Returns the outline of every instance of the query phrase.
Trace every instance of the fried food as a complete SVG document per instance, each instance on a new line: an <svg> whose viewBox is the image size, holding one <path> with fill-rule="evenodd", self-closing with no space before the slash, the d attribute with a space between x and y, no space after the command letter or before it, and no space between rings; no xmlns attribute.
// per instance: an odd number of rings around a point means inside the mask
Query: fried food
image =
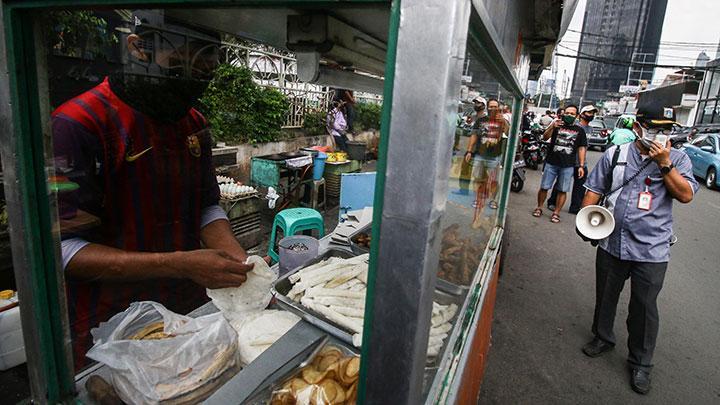
<svg viewBox="0 0 720 405"><path fill-rule="evenodd" d="M359 375L360 360L358 356L344 354L338 347L328 346L317 354L310 365L302 369L293 377L282 385L282 388L274 392L270 402L273 405L301 404L312 405L331 405L354 404L357 396L357 387Z"/></svg>
<svg viewBox="0 0 720 405"><path fill-rule="evenodd" d="M130 340L154 340L167 338L174 336L164 332L164 323L161 321L149 324L128 338Z"/></svg>

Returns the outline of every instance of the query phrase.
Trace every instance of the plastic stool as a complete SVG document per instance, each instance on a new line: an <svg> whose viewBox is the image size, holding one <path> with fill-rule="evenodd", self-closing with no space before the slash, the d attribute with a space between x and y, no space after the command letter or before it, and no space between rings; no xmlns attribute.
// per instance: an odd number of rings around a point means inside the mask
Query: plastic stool
<svg viewBox="0 0 720 405"><path fill-rule="evenodd" d="M275 245L278 227L282 229L284 236L291 236L303 231L316 229L318 232L318 239L324 237L324 220L321 214L316 210L309 208L293 208L281 211L275 216L271 232L268 249L268 254L275 262L279 261L279 256L275 249Z"/></svg>
<svg viewBox="0 0 720 405"><path fill-rule="evenodd" d="M300 202L302 205L316 210L325 209L326 201L326 194L325 179L321 178L320 180L307 180L302 182L303 192L303 198L308 194L308 187L310 192L309 202Z"/></svg>

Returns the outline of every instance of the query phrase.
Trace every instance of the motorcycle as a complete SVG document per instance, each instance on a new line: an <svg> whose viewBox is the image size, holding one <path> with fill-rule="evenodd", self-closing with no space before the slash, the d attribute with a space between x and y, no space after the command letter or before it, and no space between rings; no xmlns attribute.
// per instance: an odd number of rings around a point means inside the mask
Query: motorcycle
<svg viewBox="0 0 720 405"><path fill-rule="evenodd" d="M521 138L522 152L522 157L526 166L533 170L537 170L539 165L541 162L541 145L532 131L525 130Z"/></svg>
<svg viewBox="0 0 720 405"><path fill-rule="evenodd" d="M524 169L525 165L525 161L523 157L516 154L515 159L513 163L513 167L511 183L510 187L512 192L520 192L523 188L526 174Z"/></svg>

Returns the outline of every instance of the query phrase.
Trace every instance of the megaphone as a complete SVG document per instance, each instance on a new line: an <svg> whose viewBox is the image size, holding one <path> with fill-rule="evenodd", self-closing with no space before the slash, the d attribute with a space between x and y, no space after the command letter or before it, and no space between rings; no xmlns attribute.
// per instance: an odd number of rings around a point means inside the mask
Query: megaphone
<svg viewBox="0 0 720 405"><path fill-rule="evenodd" d="M586 237L592 240L600 240L609 236L613 231L615 227L615 222L612 213L605 207L597 205L590 205L581 209L576 216L576 226L579 232Z"/></svg>

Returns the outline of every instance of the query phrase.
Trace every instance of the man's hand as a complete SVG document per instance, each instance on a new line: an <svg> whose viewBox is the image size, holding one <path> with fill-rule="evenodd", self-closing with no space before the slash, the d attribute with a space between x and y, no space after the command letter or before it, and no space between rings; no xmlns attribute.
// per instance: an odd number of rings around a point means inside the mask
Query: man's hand
<svg viewBox="0 0 720 405"><path fill-rule="evenodd" d="M584 178L585 174L585 170L584 167L580 166L582 167L578 167L578 178L580 179Z"/></svg>
<svg viewBox="0 0 720 405"><path fill-rule="evenodd" d="M590 242L590 244L594 247L598 245L599 241L591 239L582 234L578 228L576 226L575 231L576 229L576 234L585 242Z"/></svg>
<svg viewBox="0 0 720 405"><path fill-rule="evenodd" d="M659 166L669 166L673 163L670 158L670 142L669 139L665 146L656 141L652 141L648 154Z"/></svg>
<svg viewBox="0 0 720 405"><path fill-rule="evenodd" d="M239 286L246 281L247 277L246 273L253 269L253 265L237 261L233 256L221 250L205 249L173 253L169 264L176 269L181 277L189 279L202 286L208 288L213 289Z"/></svg>
<svg viewBox="0 0 720 405"><path fill-rule="evenodd" d="M465 162L469 164L472 159L472 153L470 152L466 152L464 158Z"/></svg>

